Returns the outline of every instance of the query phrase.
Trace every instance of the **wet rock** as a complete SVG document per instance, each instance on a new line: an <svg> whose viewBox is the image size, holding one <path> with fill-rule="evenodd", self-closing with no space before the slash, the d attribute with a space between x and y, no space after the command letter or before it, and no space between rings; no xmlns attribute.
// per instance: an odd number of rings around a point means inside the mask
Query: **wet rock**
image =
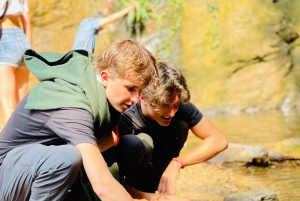
<svg viewBox="0 0 300 201"><path fill-rule="evenodd" d="M278 152L269 151L268 156L269 161L282 161L283 159L283 154Z"/></svg>
<svg viewBox="0 0 300 201"><path fill-rule="evenodd" d="M272 191L267 189L263 189L259 190L255 190L238 193L226 196L224 199L224 201L278 201L276 194Z"/></svg>
<svg viewBox="0 0 300 201"><path fill-rule="evenodd" d="M220 163L220 164L230 162L251 162L255 159L257 161L261 161L265 162L268 161L268 151L265 147L261 146L254 146L244 145L233 143L228 143L228 148L224 151L220 153L208 161L208 162L213 164Z"/></svg>
<svg viewBox="0 0 300 201"><path fill-rule="evenodd" d="M244 165L247 167L252 166L256 166L265 167L269 166L269 159L265 157L261 158L256 158L252 159L252 161L250 162L248 162Z"/></svg>

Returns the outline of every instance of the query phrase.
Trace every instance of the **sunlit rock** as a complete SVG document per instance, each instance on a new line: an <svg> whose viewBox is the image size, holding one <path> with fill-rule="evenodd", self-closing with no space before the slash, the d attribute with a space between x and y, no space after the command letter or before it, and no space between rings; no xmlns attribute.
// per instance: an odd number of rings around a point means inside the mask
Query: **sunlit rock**
<svg viewBox="0 0 300 201"><path fill-rule="evenodd" d="M215 164L216 163L220 163L241 162L252 162L254 158L256 161L260 161L261 163L269 161L268 160L268 151L265 147L261 146L253 146L237 144L233 143L228 143L228 148L211 159L208 162Z"/></svg>

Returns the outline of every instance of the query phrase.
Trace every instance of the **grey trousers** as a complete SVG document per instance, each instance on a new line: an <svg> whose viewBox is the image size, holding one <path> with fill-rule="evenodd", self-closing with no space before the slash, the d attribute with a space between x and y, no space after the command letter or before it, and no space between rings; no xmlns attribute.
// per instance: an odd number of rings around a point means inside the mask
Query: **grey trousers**
<svg viewBox="0 0 300 201"><path fill-rule="evenodd" d="M56 201L63 200L74 182L77 176L82 163L81 155L78 149L74 146L70 145L50 146L46 146L39 144L32 144L14 148L8 153L0 167L0 201Z"/></svg>

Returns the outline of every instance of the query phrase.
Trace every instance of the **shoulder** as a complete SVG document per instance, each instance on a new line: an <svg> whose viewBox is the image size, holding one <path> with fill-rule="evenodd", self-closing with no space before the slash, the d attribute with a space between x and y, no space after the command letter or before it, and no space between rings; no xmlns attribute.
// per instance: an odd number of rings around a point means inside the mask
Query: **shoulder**
<svg viewBox="0 0 300 201"><path fill-rule="evenodd" d="M138 103L136 104L135 104L127 110L121 116L121 118L118 125L120 132L122 133L123 131L130 132L134 130L139 129L144 126L143 121L143 119L142 114L140 108L140 104Z"/></svg>
<svg viewBox="0 0 300 201"><path fill-rule="evenodd" d="M176 114L175 113L175 118L184 120L185 121L190 125L190 127L196 124L202 120L203 115L197 107L192 103L191 102L187 103L181 102L178 110Z"/></svg>
<svg viewBox="0 0 300 201"><path fill-rule="evenodd" d="M196 111L201 113L197 107L192 103L191 102L185 103L182 101L180 102L179 111L190 112L194 112Z"/></svg>
<svg viewBox="0 0 300 201"><path fill-rule="evenodd" d="M138 118L139 119L140 119L140 115L139 108L138 104L135 104L128 109L121 115L121 119L120 122L124 124L130 124L128 123L132 124L132 122L136 122Z"/></svg>
<svg viewBox="0 0 300 201"><path fill-rule="evenodd" d="M140 115L141 111L140 103L137 103L133 105L122 114L122 116L128 116L132 117Z"/></svg>

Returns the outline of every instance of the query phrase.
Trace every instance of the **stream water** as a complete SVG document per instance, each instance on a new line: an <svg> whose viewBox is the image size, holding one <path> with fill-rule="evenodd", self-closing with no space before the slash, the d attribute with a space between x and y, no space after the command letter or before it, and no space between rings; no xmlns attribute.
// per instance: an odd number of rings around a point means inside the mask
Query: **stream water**
<svg viewBox="0 0 300 201"><path fill-rule="evenodd" d="M300 113L299 109L294 111L289 111L285 113L278 111L274 111L265 113L249 114L243 114L216 116L207 116L226 136L229 142L256 146L254 145L264 146L269 150L274 150L280 141L296 137L300 138ZM275 192L280 201L295 201L300 200L300 165L299 161L286 161L275 166L263 167L257 167L251 166L247 168L240 165L224 165L227 167L240 174L245 175L250 179L246 182L252 181L254 184L256 181L263 182L266 187ZM299 157L299 150L297 155L291 155L295 157ZM194 146L188 142L188 146Z"/></svg>

